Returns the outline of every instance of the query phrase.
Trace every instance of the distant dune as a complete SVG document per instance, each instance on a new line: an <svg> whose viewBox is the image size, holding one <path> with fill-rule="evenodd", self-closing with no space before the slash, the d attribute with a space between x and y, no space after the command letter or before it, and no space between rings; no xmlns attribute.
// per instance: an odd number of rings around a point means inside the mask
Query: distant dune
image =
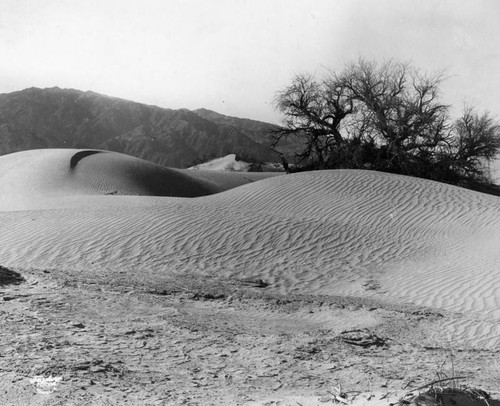
<svg viewBox="0 0 500 406"><path fill-rule="evenodd" d="M230 154L226 156L214 159L190 168L188 169L198 169L214 171L225 172L235 171L238 172L247 172L250 168L250 163L242 161L237 159L235 154Z"/></svg>
<svg viewBox="0 0 500 406"><path fill-rule="evenodd" d="M284 172L282 165L275 163L264 163L260 164L247 162L237 157L236 154L230 154L225 156L207 161L189 168L187 169L192 169L216 172L267 172Z"/></svg>
<svg viewBox="0 0 500 406"><path fill-rule="evenodd" d="M500 198L427 180L370 171L344 170L313 172L277 176L249 183L252 179L240 177L240 186L233 180L232 189L216 193L229 187L215 174L187 176L186 172L171 170L118 154L100 152L80 154L72 169L69 165L77 150L29 151L0 158L1 213L0 258L4 266L92 270L97 273L120 268L138 277L144 272L172 275L179 273L234 279L250 278L266 280L271 291L300 294L372 296L382 300L423 305L464 313L465 317L434 334L468 343L472 346L500 345L500 279L497 274L500 258Z"/></svg>

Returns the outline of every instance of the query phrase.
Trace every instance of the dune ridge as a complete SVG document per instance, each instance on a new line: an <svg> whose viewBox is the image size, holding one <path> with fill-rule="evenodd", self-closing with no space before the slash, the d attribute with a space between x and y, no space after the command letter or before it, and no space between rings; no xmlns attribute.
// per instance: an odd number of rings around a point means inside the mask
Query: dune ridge
<svg viewBox="0 0 500 406"><path fill-rule="evenodd" d="M59 178L60 188L56 198L53 193L57 186L54 177L36 191L45 188L53 194L42 207L13 211L0 211L0 256L2 265L85 270L107 273L118 269L139 278L146 272L173 275L177 273L210 276L232 280L247 278L262 279L269 283L269 290L281 293L372 296L385 300L419 304L467 314L466 318L443 327L454 340L475 345L500 345L500 283L497 277L500 236L500 198L431 181L371 171L337 170L278 176L247 184L218 193L200 197L104 196L95 193L107 189L96 180L91 180L92 187L68 188L65 177ZM98 154L87 157L80 162L83 176L86 164L90 174L98 172ZM22 186L18 191L28 201L34 193ZM122 167L118 165L113 181L123 181ZM10 178L5 174L0 180L3 188ZM0 160L0 167L8 166Z"/></svg>
<svg viewBox="0 0 500 406"><path fill-rule="evenodd" d="M54 202L49 200L45 206L43 202L50 198L63 199L70 196L91 195L112 195L182 196L189 197L212 194L223 189L213 182L189 176L181 171L160 166L140 159L117 153L95 150L55 149L33 150L15 153L0 157L0 206L4 209L27 209L53 206Z"/></svg>
<svg viewBox="0 0 500 406"><path fill-rule="evenodd" d="M77 164L83 159L88 156L100 153L103 151L95 150L82 150L84 151L79 151L73 154L73 155L70 160L70 171L74 170Z"/></svg>
<svg viewBox="0 0 500 406"><path fill-rule="evenodd" d="M151 196L196 197L215 193L272 176L278 176L280 173L221 173L205 171L166 168L141 159L118 153L98 150L56 149L22 151L0 157L0 210L16 210L59 207L71 200L90 195L132 195ZM54 204L53 198L58 198L58 203Z"/></svg>

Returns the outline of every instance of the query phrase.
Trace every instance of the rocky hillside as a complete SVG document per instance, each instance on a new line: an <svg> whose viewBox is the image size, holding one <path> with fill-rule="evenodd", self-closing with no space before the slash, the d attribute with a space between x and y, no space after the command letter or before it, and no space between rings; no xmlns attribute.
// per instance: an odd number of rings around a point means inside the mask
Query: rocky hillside
<svg viewBox="0 0 500 406"><path fill-rule="evenodd" d="M272 131L277 129L275 125L249 119L232 117L223 115L216 112L205 109L199 109L194 112L204 118L220 125L232 127L241 131L247 136L256 142L265 144L266 145L272 145L273 141ZM277 149L287 157L292 163L293 159L294 153L303 149L302 141L292 137L290 138L280 140Z"/></svg>
<svg viewBox="0 0 500 406"><path fill-rule="evenodd" d="M232 153L251 161L280 161L278 157L265 146L269 144L269 132L274 125L261 122L228 117L206 110L190 111L185 109L175 110L161 108L106 96L95 93L56 88L46 89L32 88L8 94L0 94L0 155L23 150L43 148L87 148L104 149L124 153L167 166L176 167L186 167L216 157L224 156Z"/></svg>

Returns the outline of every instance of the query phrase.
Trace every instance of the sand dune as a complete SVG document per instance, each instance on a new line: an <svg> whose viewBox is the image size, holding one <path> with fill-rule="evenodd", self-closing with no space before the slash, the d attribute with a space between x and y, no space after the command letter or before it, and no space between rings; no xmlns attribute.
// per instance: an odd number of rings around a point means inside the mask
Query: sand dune
<svg viewBox="0 0 500 406"><path fill-rule="evenodd" d="M94 150L57 149L24 151L0 157L0 204L2 209L15 209L49 207L56 203L49 199L57 198L61 204L71 196L94 195L131 195L154 196L193 197L212 194L270 176L265 174L228 174L200 171L191 171L167 168L133 157L113 152Z"/></svg>
<svg viewBox="0 0 500 406"><path fill-rule="evenodd" d="M202 169L212 171L248 171L251 164L247 162L241 161L236 160L236 154L230 154L220 158L213 159L209 161L195 166L189 169Z"/></svg>
<svg viewBox="0 0 500 406"><path fill-rule="evenodd" d="M274 177L206 196L223 188L218 182L196 179L179 172L146 165L142 161L109 153L98 153L82 157L70 173L68 163L76 150L53 150L56 159L42 159L40 152L25 152L0 158L0 187L3 195L1 216L0 257L4 266L90 270L98 274L120 269L139 279L142 273L203 275L231 279L264 279L269 285L268 290L286 293L371 296L389 301L412 303L465 313L464 317L437 333L471 346L500 345L500 280L497 276L500 257L500 198L426 180L369 171L346 170L313 172ZM140 194L160 190L155 196L101 196L116 189L118 194ZM152 171L160 180L152 186L146 184ZM17 201L24 210L11 211ZM26 160L19 159L24 153L31 165L26 169ZM164 179L176 179L165 187ZM157 197L163 193L170 197Z"/></svg>
<svg viewBox="0 0 500 406"><path fill-rule="evenodd" d="M195 179L175 170L162 167L140 159L121 154L104 151L94 150L54 149L50 150L34 150L15 153L0 158L0 184L3 204L9 199L12 203L22 204L40 198L56 195L60 197L77 194L120 195L179 196L191 197L210 194L222 190L212 182Z"/></svg>
<svg viewBox="0 0 500 406"><path fill-rule="evenodd" d="M212 172L249 172L253 173L257 169L264 172L283 172L282 165L273 162L269 163L254 164L238 159L236 154L230 154L225 156L207 161L189 168L190 169L200 170Z"/></svg>

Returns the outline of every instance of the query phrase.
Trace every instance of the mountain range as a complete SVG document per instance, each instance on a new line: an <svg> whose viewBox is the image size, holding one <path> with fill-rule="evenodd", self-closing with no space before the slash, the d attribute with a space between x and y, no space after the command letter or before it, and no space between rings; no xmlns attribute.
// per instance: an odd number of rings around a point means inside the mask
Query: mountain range
<svg viewBox="0 0 500 406"><path fill-rule="evenodd" d="M183 168L214 158L234 154L250 162L279 162L279 156L267 148L271 143L271 132L278 127L269 123L227 116L208 110L167 109L107 96L92 92L54 87L45 89L31 88L12 93L0 94L0 155L24 150L46 148L77 148L110 150L142 158L165 166ZM289 158L297 145L293 142L284 142L279 149Z"/></svg>

